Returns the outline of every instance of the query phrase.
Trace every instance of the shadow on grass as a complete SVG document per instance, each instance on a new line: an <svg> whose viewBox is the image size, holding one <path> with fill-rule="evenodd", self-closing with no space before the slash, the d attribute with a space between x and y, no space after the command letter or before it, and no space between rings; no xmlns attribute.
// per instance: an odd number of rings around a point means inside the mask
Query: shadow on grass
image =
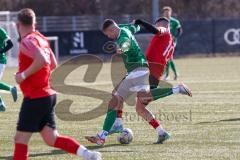
<svg viewBox="0 0 240 160"><path fill-rule="evenodd" d="M103 146L87 146L85 147L91 150L100 149L111 147L120 146L126 146L128 145L120 144L107 144Z"/></svg>
<svg viewBox="0 0 240 160"><path fill-rule="evenodd" d="M67 153L61 150L52 150L51 152L45 153L30 154L29 157L38 157L45 156L58 155L67 154ZM11 160L14 158L11 156L4 156L6 157L0 156L0 160Z"/></svg>
<svg viewBox="0 0 240 160"><path fill-rule="evenodd" d="M198 124L208 124L222 122L231 122L240 121L240 118L233 118L231 119L226 119L215 121L210 121L195 123Z"/></svg>
<svg viewBox="0 0 240 160"><path fill-rule="evenodd" d="M125 147L129 146L126 144L107 144L103 146L86 146L88 149L93 150L100 149L104 149L99 151L102 153L107 153L111 152L111 153L115 152L119 152L124 153L122 152L128 153L139 152L135 150L117 150L119 151L113 150L103 150L109 147L115 147L120 146L124 147L127 146ZM129 145L131 146L132 146L134 145Z"/></svg>

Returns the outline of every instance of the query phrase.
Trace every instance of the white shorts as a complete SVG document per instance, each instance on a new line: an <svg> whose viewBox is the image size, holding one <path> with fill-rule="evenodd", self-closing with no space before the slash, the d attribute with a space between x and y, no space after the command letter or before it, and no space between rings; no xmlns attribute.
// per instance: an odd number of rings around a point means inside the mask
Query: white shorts
<svg viewBox="0 0 240 160"><path fill-rule="evenodd" d="M125 100L131 95L133 94L141 91L148 92L150 91L149 80L149 69L146 67L141 67L137 68L128 74L120 83L115 93L113 94L120 96Z"/></svg>
<svg viewBox="0 0 240 160"><path fill-rule="evenodd" d="M6 67L6 64L0 64L0 81L2 79L4 71Z"/></svg>

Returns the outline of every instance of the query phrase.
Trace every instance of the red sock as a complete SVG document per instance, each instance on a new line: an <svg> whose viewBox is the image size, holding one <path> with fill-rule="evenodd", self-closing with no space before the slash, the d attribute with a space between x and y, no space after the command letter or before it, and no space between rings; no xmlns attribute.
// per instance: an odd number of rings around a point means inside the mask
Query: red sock
<svg viewBox="0 0 240 160"><path fill-rule="evenodd" d="M13 160L27 160L28 158L28 146L25 144L21 144L17 143L16 142L15 147L14 153Z"/></svg>
<svg viewBox="0 0 240 160"><path fill-rule="evenodd" d="M155 130L159 125L160 127L160 122L158 120L154 119L152 119L149 123Z"/></svg>
<svg viewBox="0 0 240 160"><path fill-rule="evenodd" d="M117 118L122 118L122 115L123 111L121 110L117 110Z"/></svg>
<svg viewBox="0 0 240 160"><path fill-rule="evenodd" d="M68 152L69 153L76 154L78 149L80 146L80 144L75 140L69 137L65 136L58 136L54 145L54 147L61 149Z"/></svg>

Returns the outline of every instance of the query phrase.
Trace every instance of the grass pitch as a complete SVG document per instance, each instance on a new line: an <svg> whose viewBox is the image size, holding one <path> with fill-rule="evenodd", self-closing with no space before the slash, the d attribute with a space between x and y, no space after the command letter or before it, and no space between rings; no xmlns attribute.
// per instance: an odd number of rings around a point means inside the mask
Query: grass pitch
<svg viewBox="0 0 240 160"><path fill-rule="evenodd" d="M181 76L180 80L185 82L193 91L193 98L178 95L174 95L157 101L150 104L149 108L155 113L158 118L162 120L162 125L172 134L172 138L164 144L160 145L151 144L157 139L156 133L149 125L136 115L134 107L125 105L124 114L125 127L133 129L134 134L134 141L129 145L120 145L116 140L117 135L113 135L109 137L104 147L100 148L88 143L84 138L85 135L95 135L101 128L104 116L94 119L86 121L65 121L57 119L59 132L73 137L89 148L98 150L102 153L105 160L180 160L240 160L240 93L240 57L225 58L196 58L180 59L176 60L177 68ZM17 103L13 103L10 94L4 92L0 92L8 108L6 112L0 114L0 159L11 159L13 148L13 138L15 131L16 123L21 102L21 94ZM49 147L44 144L40 136L37 134L33 136L29 145L29 160L67 160L71 159L76 160L81 158L66 153ZM95 83L85 83L82 79L86 67L81 67L70 74L65 81L66 84L78 85L82 85L86 87L102 90L109 92L113 89L110 78L110 63L105 63ZM101 103L101 100L82 96L67 95L59 94L58 101L68 98L73 100L74 102L70 110L75 115L82 112L89 111ZM8 67L2 81L14 84L13 74L17 69Z"/></svg>

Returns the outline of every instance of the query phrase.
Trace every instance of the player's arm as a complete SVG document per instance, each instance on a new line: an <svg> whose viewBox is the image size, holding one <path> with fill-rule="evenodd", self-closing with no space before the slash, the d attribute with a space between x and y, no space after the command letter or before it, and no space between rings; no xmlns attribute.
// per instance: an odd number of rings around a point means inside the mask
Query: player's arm
<svg viewBox="0 0 240 160"><path fill-rule="evenodd" d="M11 49L13 46L13 44L7 33L4 29L0 28L0 36L2 40L3 38L4 46L3 48L0 48L0 54L4 53Z"/></svg>
<svg viewBox="0 0 240 160"><path fill-rule="evenodd" d="M51 70L54 70L57 66L57 61L55 56L53 52L51 51L50 57L51 65L50 64Z"/></svg>
<svg viewBox="0 0 240 160"><path fill-rule="evenodd" d="M8 39L5 41L5 45L3 46L6 46L0 49L0 54L5 53L10 50L13 46L13 44L11 40L12 39Z"/></svg>
<svg viewBox="0 0 240 160"><path fill-rule="evenodd" d="M183 31L182 27L178 27L180 28L177 28L176 35L177 38L181 36L183 32Z"/></svg>
<svg viewBox="0 0 240 160"><path fill-rule="evenodd" d="M119 24L119 27L124 27L130 30L132 34L135 34L140 31L140 26L137 24Z"/></svg>
<svg viewBox="0 0 240 160"><path fill-rule="evenodd" d="M177 19L176 24L176 38L180 37L182 35L183 31L181 24Z"/></svg>
<svg viewBox="0 0 240 160"><path fill-rule="evenodd" d="M39 47L34 42L30 40L26 40L26 41L21 43L20 48L21 52L32 58L33 60L32 64L24 71L16 75L16 79L17 83L21 83L23 80L32 75L38 71L47 63L51 63L50 56L51 56L50 53L49 53L45 51Z"/></svg>
<svg viewBox="0 0 240 160"><path fill-rule="evenodd" d="M149 23L145 21L138 19L135 21L135 24L138 24L144 27L145 29L154 34L156 34L160 35L160 36L165 34L170 32L169 31L167 28L161 27L156 28L156 27Z"/></svg>
<svg viewBox="0 0 240 160"><path fill-rule="evenodd" d="M121 54L128 51L130 49L131 45L131 41L128 37L124 37L120 39L118 43L119 44L117 49L117 53L120 54Z"/></svg>
<svg viewBox="0 0 240 160"><path fill-rule="evenodd" d="M151 24L147 22L140 19L137 19L135 22L135 24L143 26L145 29L154 34L158 34L159 32L159 30Z"/></svg>

